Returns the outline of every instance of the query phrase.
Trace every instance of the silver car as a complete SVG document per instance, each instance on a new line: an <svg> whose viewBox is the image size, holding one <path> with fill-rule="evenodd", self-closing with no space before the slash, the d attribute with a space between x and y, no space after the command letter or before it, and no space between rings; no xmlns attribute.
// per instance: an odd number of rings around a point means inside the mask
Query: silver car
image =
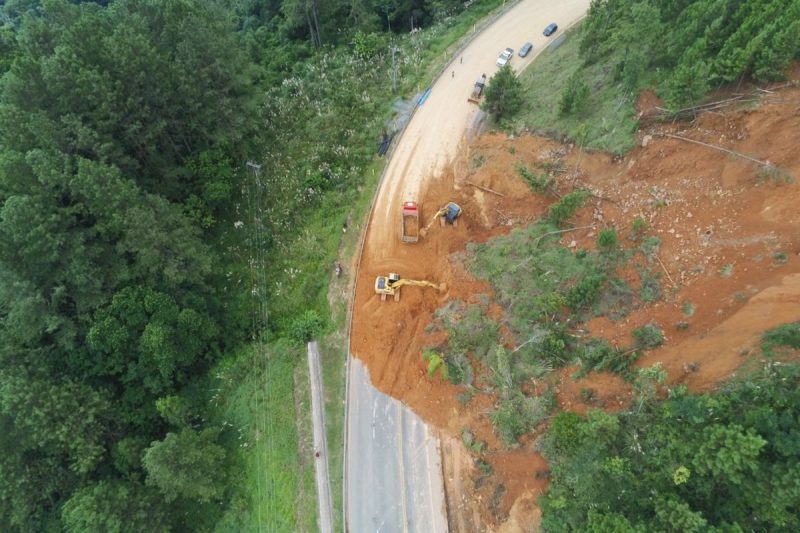
<svg viewBox="0 0 800 533"><path fill-rule="evenodd" d="M506 48L500 55L496 63L498 67L502 67L506 65L509 61L513 55L514 51L510 48Z"/></svg>

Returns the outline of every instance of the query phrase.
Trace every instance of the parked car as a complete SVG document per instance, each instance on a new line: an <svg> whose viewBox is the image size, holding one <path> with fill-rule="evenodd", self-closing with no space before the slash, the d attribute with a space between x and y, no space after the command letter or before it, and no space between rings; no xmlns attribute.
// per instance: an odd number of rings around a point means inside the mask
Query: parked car
<svg viewBox="0 0 800 533"><path fill-rule="evenodd" d="M521 47L521 48L518 53L520 57L526 57L533 47L532 43L528 42Z"/></svg>
<svg viewBox="0 0 800 533"><path fill-rule="evenodd" d="M514 51L510 48L506 48L500 55L496 63L500 67L505 66L509 61L513 55Z"/></svg>
<svg viewBox="0 0 800 533"><path fill-rule="evenodd" d="M558 27L559 26L555 23L551 23L544 29L543 34L548 37L557 31Z"/></svg>

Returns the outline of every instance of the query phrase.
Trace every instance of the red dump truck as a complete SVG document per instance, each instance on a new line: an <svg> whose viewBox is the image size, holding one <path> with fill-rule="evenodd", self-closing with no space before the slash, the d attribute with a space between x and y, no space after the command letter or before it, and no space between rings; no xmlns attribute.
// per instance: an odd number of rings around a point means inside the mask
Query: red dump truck
<svg viewBox="0 0 800 533"><path fill-rule="evenodd" d="M405 201L402 206L401 227L401 241L404 243L414 243L418 241L419 237L419 209L417 203L413 201Z"/></svg>

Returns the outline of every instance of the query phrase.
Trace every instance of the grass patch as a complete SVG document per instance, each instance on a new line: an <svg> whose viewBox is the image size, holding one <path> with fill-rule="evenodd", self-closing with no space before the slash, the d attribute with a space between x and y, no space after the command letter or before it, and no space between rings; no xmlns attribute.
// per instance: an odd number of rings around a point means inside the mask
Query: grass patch
<svg viewBox="0 0 800 533"><path fill-rule="evenodd" d="M785 348L800 349L800 321L791 323L782 325L772 329L763 334L761 342L762 351L768 356L773 356L777 348Z"/></svg>
<svg viewBox="0 0 800 533"><path fill-rule="evenodd" d="M523 109L513 123L513 128L519 130L527 128L540 133L579 139L586 148L606 151L617 154L625 153L634 146L634 135L638 126L634 113L633 103L636 95L625 91L621 83L613 81L612 65L620 61L624 50L610 56L597 63L584 68L582 59L579 55L580 24L565 33L565 42L555 49L547 48L543 50L537 60L522 72L520 79L529 96ZM580 85L590 88L578 108L565 115L560 112L562 100L566 88L576 84L574 74L580 70Z"/></svg>
<svg viewBox="0 0 800 533"><path fill-rule="evenodd" d="M281 531L316 529L316 504L311 453L302 458L298 445L299 437L296 404L308 412L308 394L295 389L295 372L302 369L300 352L289 344L281 342L257 350L255 345L251 345L236 356L223 361L209 374L216 377L215 393L211 400L211 424L218 424L223 431L222 440L233 453L244 474L230 479L228 490L232 492L231 505L216 527L221 531L252 531L262 529ZM299 422L301 431L311 431L302 426L311 422L303 417Z"/></svg>

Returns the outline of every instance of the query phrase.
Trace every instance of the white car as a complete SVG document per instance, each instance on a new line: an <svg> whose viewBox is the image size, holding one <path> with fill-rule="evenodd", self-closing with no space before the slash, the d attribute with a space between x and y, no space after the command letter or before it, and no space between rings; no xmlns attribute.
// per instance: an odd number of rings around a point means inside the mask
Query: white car
<svg viewBox="0 0 800 533"><path fill-rule="evenodd" d="M507 47L500 55L496 63L498 67L502 67L506 65L513 55L514 53L513 49Z"/></svg>

